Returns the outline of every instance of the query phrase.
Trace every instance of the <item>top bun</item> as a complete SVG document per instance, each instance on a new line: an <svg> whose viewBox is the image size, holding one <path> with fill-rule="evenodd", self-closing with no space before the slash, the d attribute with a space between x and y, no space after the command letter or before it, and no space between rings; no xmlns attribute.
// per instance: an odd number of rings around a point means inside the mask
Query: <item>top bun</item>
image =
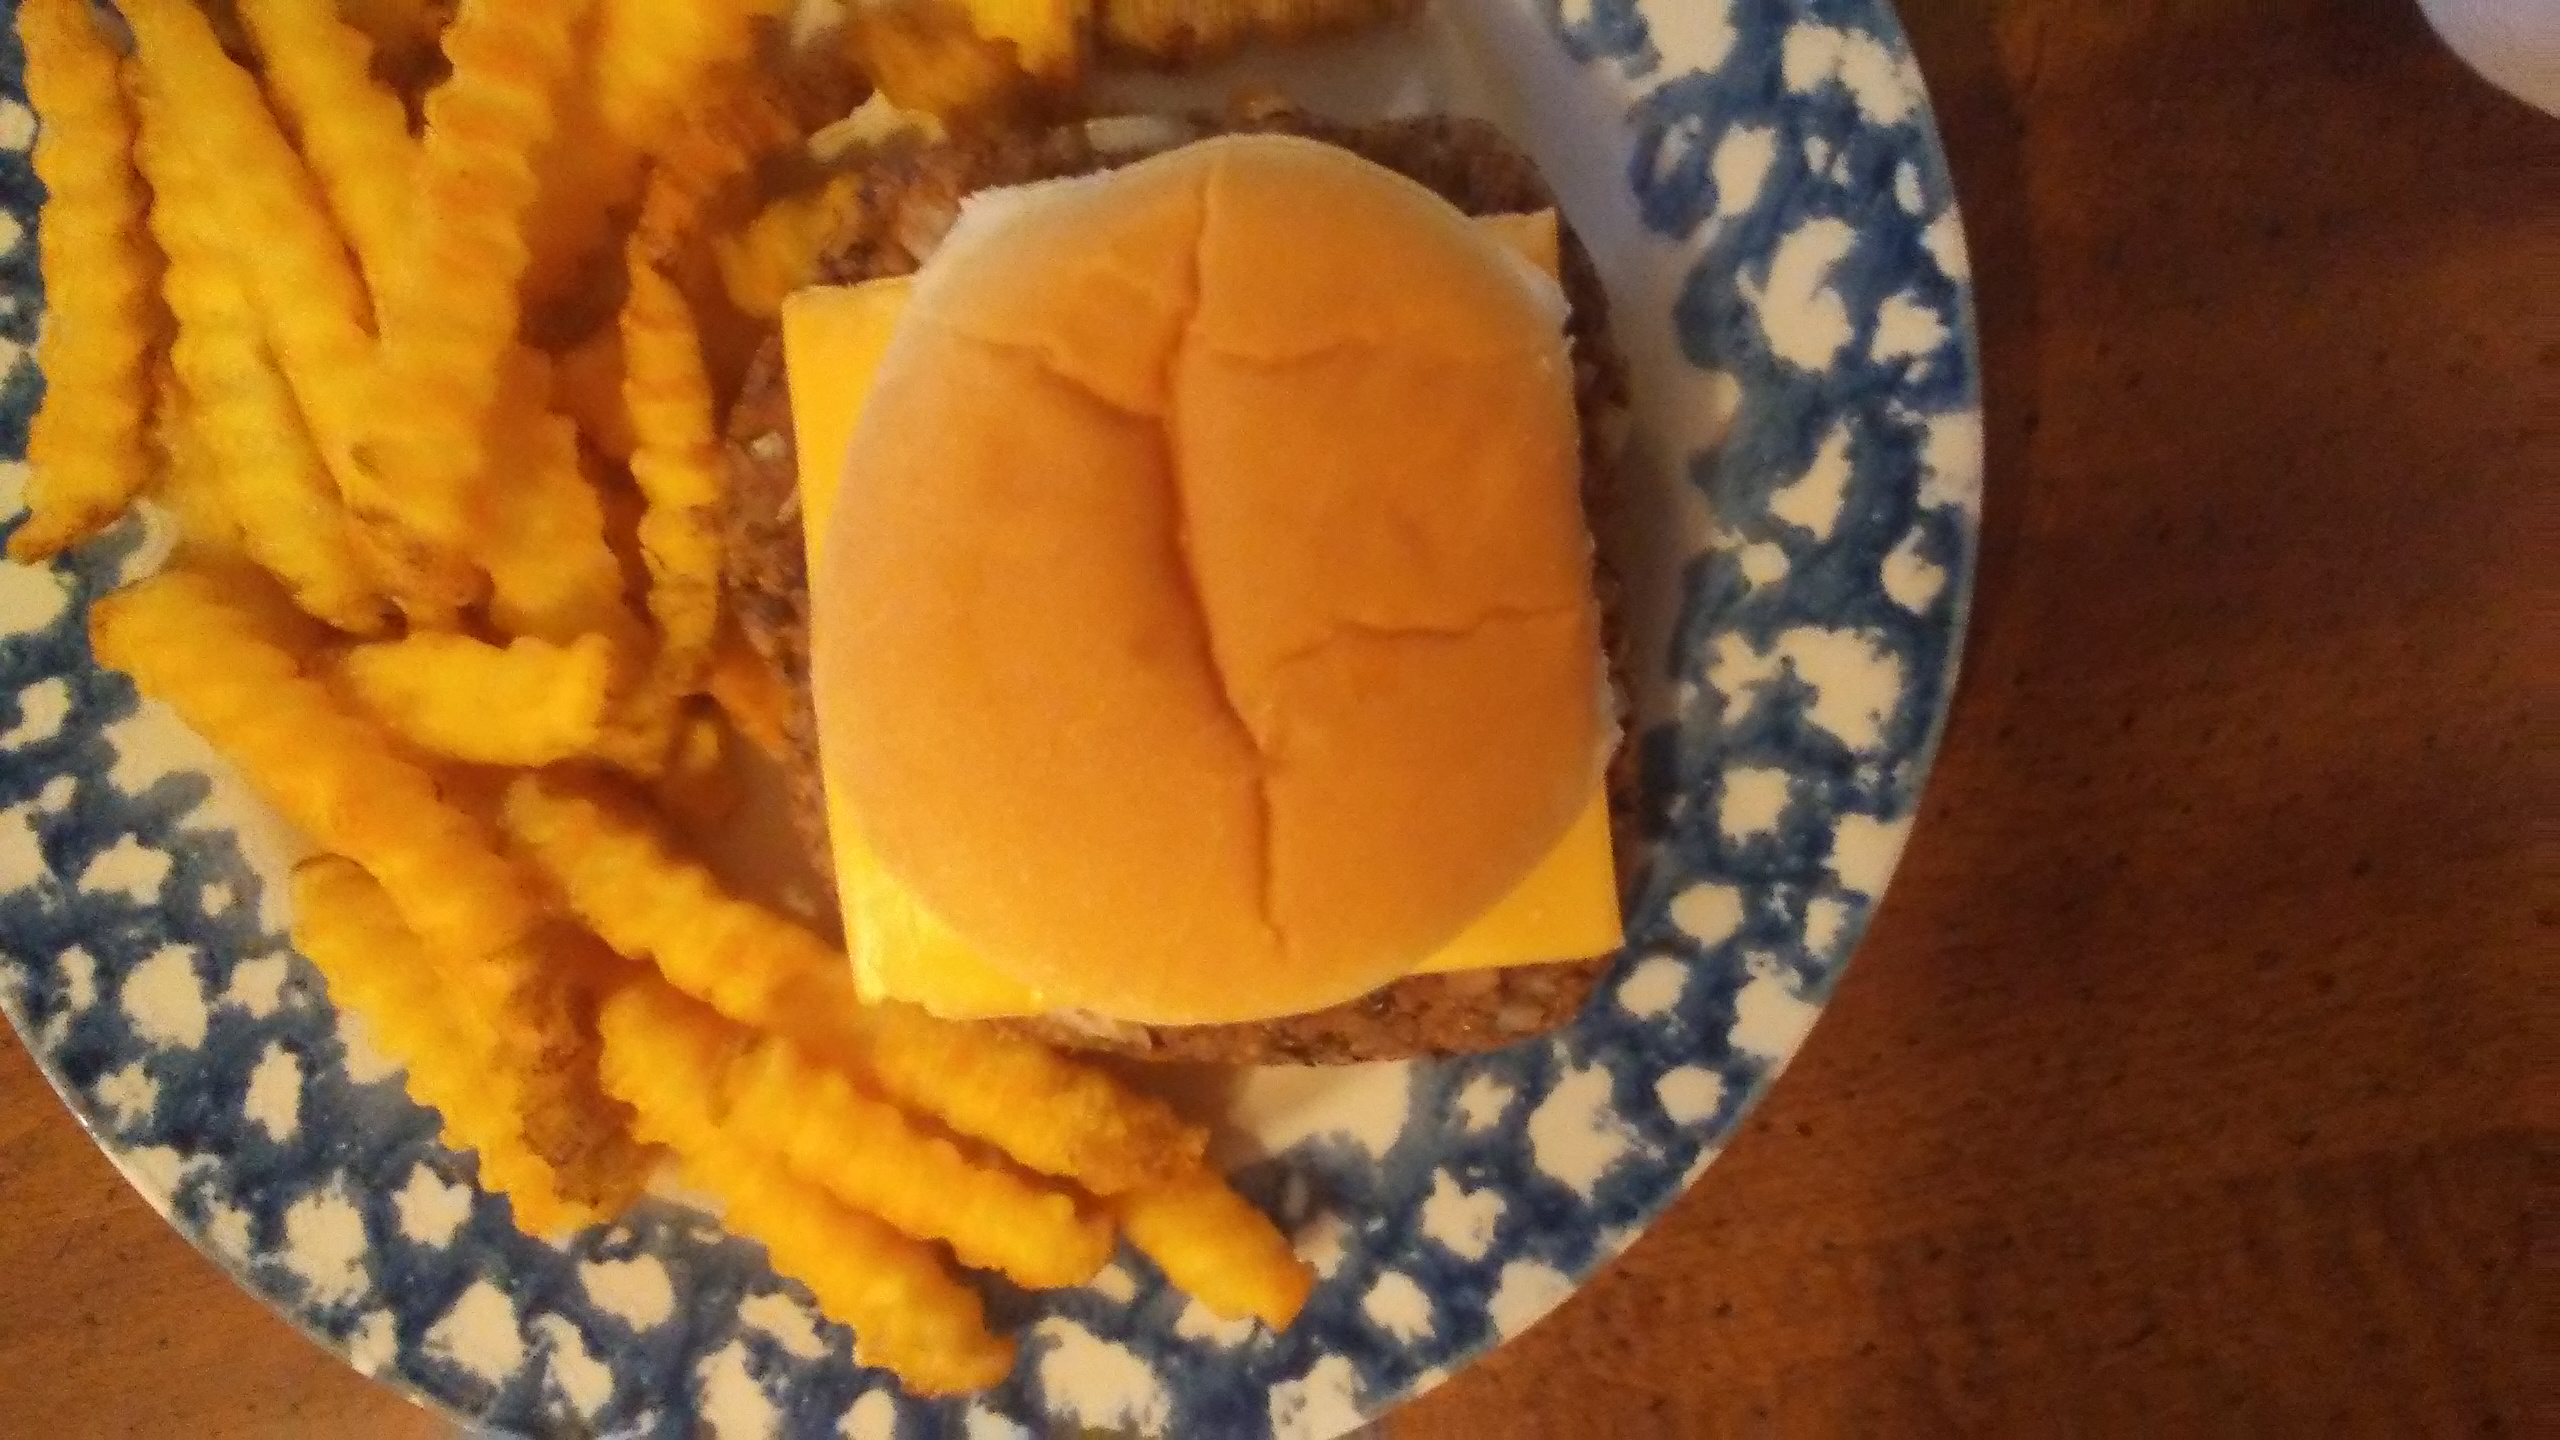
<svg viewBox="0 0 2560 1440"><path fill-rule="evenodd" d="M1558 840L1588 793L1611 740L1560 293L1429 190L1341 150L1291 137L1237 136L1203 141L1102 176L982 196L919 278L854 438L812 593L814 671L826 774L885 869L942 920L1055 1006L1145 1024L1260 1020L1341 1003L1398 977L1504 895Z"/></svg>

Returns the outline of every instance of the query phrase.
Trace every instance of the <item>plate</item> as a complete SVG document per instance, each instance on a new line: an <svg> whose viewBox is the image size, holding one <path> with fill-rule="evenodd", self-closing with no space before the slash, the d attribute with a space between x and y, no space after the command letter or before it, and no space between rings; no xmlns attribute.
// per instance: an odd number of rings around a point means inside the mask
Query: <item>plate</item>
<svg viewBox="0 0 2560 1440"><path fill-rule="evenodd" d="M1696 1178L1813 1025L1901 851L1952 684L1976 542L1982 446L1964 239L1918 73L1889 7L1874 0L1446 0L1413 35L1307 56L1279 75L1326 109L1472 109L1497 119L1536 155L1602 267L1635 383L1625 522L1600 538L1632 590L1648 842L1631 862L1630 946L1576 1025L1548 1039L1461 1061L1249 1073L1223 1089L1239 1184L1281 1218L1324 1279L1287 1334L1215 1321L1127 1251L1085 1290L990 1297L994 1317L1025 1334L1022 1363L1001 1390L928 1405L851 1362L847 1337L712 1219L668 1197L556 1246L521 1235L287 944L282 883L297 843L200 741L88 656L87 606L166 547L147 516L45 570L0 565L0 1000L61 1094L144 1197L245 1286L364 1372L481 1426L534 1433L915 1436L1119 1432L1321 1438L1356 1427L1539 1320ZM0 59L1 447L16 455L42 387L29 353L41 316L27 114L13 45Z"/></svg>

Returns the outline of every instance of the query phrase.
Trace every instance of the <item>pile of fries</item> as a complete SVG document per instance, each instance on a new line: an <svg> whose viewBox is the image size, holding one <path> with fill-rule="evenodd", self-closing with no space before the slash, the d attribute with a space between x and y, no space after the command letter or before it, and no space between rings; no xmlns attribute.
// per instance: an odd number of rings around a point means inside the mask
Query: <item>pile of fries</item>
<svg viewBox="0 0 2560 1440"><path fill-rule="evenodd" d="M721 617L719 418L767 317L859 205L862 137L1065 114L1097 56L1171 64L1389 18L1411 0L951 0L834 7L755 0L28 0L18 10L39 135L48 397L30 435L29 513L7 547L21 563L48 560L152 496L180 533L170 566L101 601L91 619L95 653L200 730L321 852L294 874L295 939L529 1229L547 1234L612 1217L670 1159L855 1335L856 1353L924 1394L986 1387L1014 1366L962 1268L1037 1288L1083 1284L1124 1236L1216 1313L1287 1326L1313 1281L1278 1230L1208 1168L1201 1129L1107 1075L1004 1032L858 1002L846 959L822 937L729 891L687 846L726 807L733 738L778 750L783 691Z"/></svg>

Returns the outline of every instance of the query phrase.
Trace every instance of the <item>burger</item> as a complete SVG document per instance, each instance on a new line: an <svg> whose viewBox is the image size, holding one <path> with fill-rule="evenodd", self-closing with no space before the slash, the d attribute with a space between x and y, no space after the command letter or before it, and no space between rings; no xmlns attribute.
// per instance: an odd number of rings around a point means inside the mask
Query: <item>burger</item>
<svg viewBox="0 0 2560 1440"><path fill-rule="evenodd" d="M796 694L788 769L801 834L836 889L862 992L1077 1047L1163 1061L1336 1063L1493 1048L1569 1022L1622 940L1613 834L1626 815L1611 587L1593 546L1624 389L1594 272L1532 164L1488 125L1446 116L1350 127L1271 106L1222 117L1121 119L917 147L869 166L859 216L828 254L822 284L793 294L731 414L728 578L734 614Z"/></svg>

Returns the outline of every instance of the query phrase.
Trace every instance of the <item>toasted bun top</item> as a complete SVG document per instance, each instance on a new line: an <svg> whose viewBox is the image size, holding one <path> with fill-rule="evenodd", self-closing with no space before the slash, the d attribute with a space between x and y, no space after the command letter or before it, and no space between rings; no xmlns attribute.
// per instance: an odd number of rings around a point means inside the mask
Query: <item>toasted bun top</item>
<svg viewBox="0 0 2560 1440"><path fill-rule="evenodd" d="M1555 288L1423 187L1332 147L1287 137L1207 140L1103 176L982 197L921 276L864 411L812 587L814 666L825 765L884 867L937 915L1058 1006L1157 1025L1248 1021L1341 1003L1397 977L1503 895L1554 844L1587 794L1609 741L1562 301Z"/></svg>

